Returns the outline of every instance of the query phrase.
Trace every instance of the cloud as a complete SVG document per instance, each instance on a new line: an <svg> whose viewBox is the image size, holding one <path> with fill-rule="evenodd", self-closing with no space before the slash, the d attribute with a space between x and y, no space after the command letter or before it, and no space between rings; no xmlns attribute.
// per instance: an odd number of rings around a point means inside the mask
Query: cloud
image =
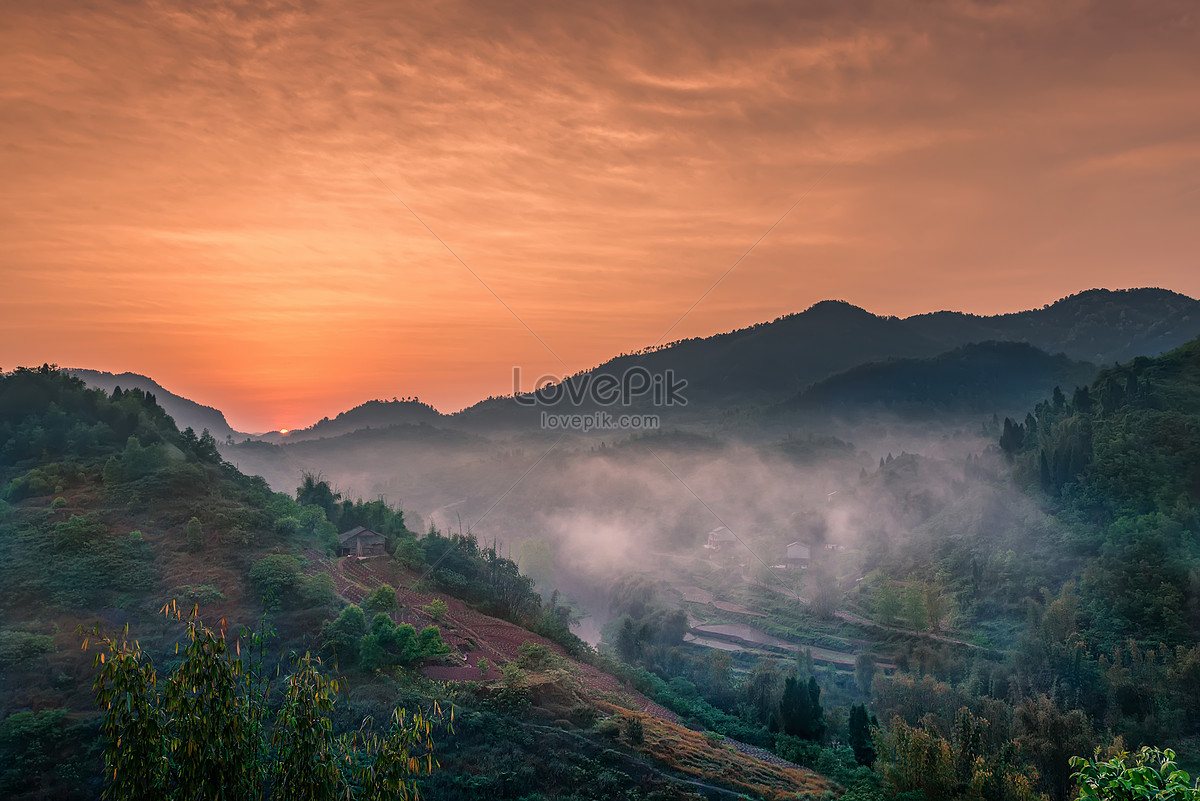
<svg viewBox="0 0 1200 801"><path fill-rule="evenodd" d="M958 2L902 7L865 1L839 3L487 4L255 3L7 4L0 48L0 269L13 297L0 363L55 360L80 351L71 317L82 308L94 337L86 353L122 369L139 358L178 371L196 349L219 349L251 379L258 368L235 352L237 338L211 329L237 329L287 355L297 319L341 353L329 391L302 413L317 418L367 396L418 393L449 409L503 388L504 374L441 384L446 362L537 362L546 353L392 196L391 188L542 336L579 368L651 342L828 167L830 172L777 231L683 322L679 335L712 333L794 311L824 297L845 297L883 313L907 314L945 306L987 313L1027 307L1087 286L1156 283L1195 294L1197 158L1197 17L1187 2L1145 5ZM397 316L434 344L399 370L379 373L374 354L391 343L359 334L387 330ZM110 329L160 323L148 310L167 305L195 332L186 353L177 341L143 342L135 352ZM296 425L261 407L245 407L245 427ZM355 311L362 331L347 336L344 318ZM35 328L46 332L36 343L15 334Z"/></svg>

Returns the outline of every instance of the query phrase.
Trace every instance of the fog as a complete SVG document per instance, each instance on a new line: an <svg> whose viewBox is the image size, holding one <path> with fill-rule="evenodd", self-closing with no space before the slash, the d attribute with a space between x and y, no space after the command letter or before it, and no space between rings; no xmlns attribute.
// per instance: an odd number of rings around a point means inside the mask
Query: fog
<svg viewBox="0 0 1200 801"><path fill-rule="evenodd" d="M779 580L785 551L793 540L811 545L817 563L827 545L853 554L840 559L836 579L846 587L905 548L920 547L931 531L952 529L963 536L1018 537L1033 507L1017 489L1000 480L990 419L914 424L878 417L858 422L793 420L733 432L701 427L638 435L593 436L504 432L489 438L423 426L405 426L278 446L250 443L226 448L225 456L246 472L262 474L277 491L293 492L305 471L320 474L347 497L382 498L405 509L411 529L432 524L445 533L470 532L518 561L545 594L557 589L590 618L578 630L593 642L607 615L607 589L622 576L645 575L665 586L686 583L690 574L714 571L713 553L704 548L709 531L725 525L741 540L735 559L722 559L721 581ZM801 590L804 580L797 574L782 579Z"/></svg>

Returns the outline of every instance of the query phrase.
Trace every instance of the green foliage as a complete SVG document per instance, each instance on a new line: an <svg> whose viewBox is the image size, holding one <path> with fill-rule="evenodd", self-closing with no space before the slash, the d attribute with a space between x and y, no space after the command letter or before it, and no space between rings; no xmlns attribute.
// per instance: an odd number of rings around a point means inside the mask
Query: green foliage
<svg viewBox="0 0 1200 801"><path fill-rule="evenodd" d="M449 653L449 647L442 640L440 631L434 626L425 627L419 634L412 625L407 623L397 624L386 614L380 613L373 618L370 629L360 642L360 662L363 668L371 670L411 664L426 659Z"/></svg>
<svg viewBox="0 0 1200 801"><path fill-rule="evenodd" d="M193 516L188 522L186 530L186 539L187 549L192 552L197 552L203 549L203 538L201 524L198 518Z"/></svg>
<svg viewBox="0 0 1200 801"><path fill-rule="evenodd" d="M301 564L297 557L284 554L270 554L258 561L249 571L249 579L263 595L273 598L277 603L291 592L299 580Z"/></svg>
<svg viewBox="0 0 1200 801"><path fill-rule="evenodd" d="M317 608L322 607L331 608L337 603L338 599L335 582L332 576L327 573L320 573L312 575L303 575L299 578L295 592L297 605L301 608Z"/></svg>
<svg viewBox="0 0 1200 801"><path fill-rule="evenodd" d="M372 618L378 614L389 614L397 610L397 602L395 590L389 584L382 584L370 593L362 602L362 607L365 615ZM435 621L441 617L434 617Z"/></svg>
<svg viewBox="0 0 1200 801"><path fill-rule="evenodd" d="M1193 782L1189 774L1178 767L1175 753L1168 749L1145 747L1133 755L1121 753L1107 761L1089 760L1079 757L1071 758L1071 765L1076 771L1072 776L1079 786L1079 799L1093 799L1100 801L1185 801L1200 799L1200 783Z"/></svg>
<svg viewBox="0 0 1200 801"><path fill-rule="evenodd" d="M218 586L208 584L186 585L178 588L177 594L185 600L189 606L193 605L203 607L222 602L227 598Z"/></svg>
<svg viewBox="0 0 1200 801"><path fill-rule="evenodd" d="M0 596L0 607L9 609L48 605L75 610L124 606L153 586L155 573L150 562L152 555L144 544L137 543L109 528L97 514L71 515L68 520L55 523L45 519L0 520L0 585L6 589Z"/></svg>
<svg viewBox="0 0 1200 801"><path fill-rule="evenodd" d="M1 629L0 634L0 668L12 668L25 665L39 656L50 652L54 649L52 636L9 629Z"/></svg>
<svg viewBox="0 0 1200 801"><path fill-rule="evenodd" d="M849 744L858 763L870 768L876 760L876 750L873 740L873 729L878 727L878 722L872 719L863 705L854 705L851 709L849 717Z"/></svg>
<svg viewBox="0 0 1200 801"><path fill-rule="evenodd" d="M338 763L340 757L333 739L331 718L338 688L337 682L326 678L318 669L319 663L306 653L285 681L285 693L272 730L271 744L274 755L271 769L274 791L277 797L310 801L336 798L342 783Z"/></svg>
<svg viewBox="0 0 1200 801"><path fill-rule="evenodd" d="M269 713L259 664L242 662L240 640L230 647L223 632L213 632L194 617L185 622L186 639L177 668L163 676L136 643L95 635L101 648L96 657L95 694L102 716L101 731L105 738L105 799L253 799L281 797L321 801L340 799L415 799L415 779L434 770L431 720L396 709L388 732L382 737L363 727L349 735L335 736L331 721L338 685L321 674L318 661L306 654L285 679L284 698L273 718ZM164 613L179 619L173 606Z"/></svg>
<svg viewBox="0 0 1200 801"><path fill-rule="evenodd" d="M321 631L322 653L331 656L336 659L338 666L344 669L357 665L360 657L362 640L367 631L367 622L362 608L352 604L343 609L336 619L324 623Z"/></svg>
<svg viewBox="0 0 1200 801"><path fill-rule="evenodd" d="M1014 762L1011 754L989 754L986 750L986 724L964 708L957 713L951 735L945 736L932 725L912 726L897 716L886 730L880 730L876 742L885 790L898 796L907 792L920 792L927 801L1045 801L1046 796L1037 790L1037 774L1029 768Z"/></svg>
<svg viewBox="0 0 1200 801"><path fill-rule="evenodd" d="M423 607L423 611L434 621L441 621L449 611L448 606L441 598L435 598L428 604Z"/></svg>
<svg viewBox="0 0 1200 801"><path fill-rule="evenodd" d="M641 718L636 715L629 715L624 720L624 732L626 737L632 745L637 746L644 743L644 727Z"/></svg>
<svg viewBox="0 0 1200 801"><path fill-rule="evenodd" d="M779 714L783 733L805 739L820 740L826 728L823 710L820 701L821 690L815 678L811 676L805 681L796 676L788 676L785 681L779 702Z"/></svg>
<svg viewBox="0 0 1200 801"><path fill-rule="evenodd" d="M856 655L855 660L855 682L860 694L869 699L877 670L875 660L871 654L863 652Z"/></svg>
<svg viewBox="0 0 1200 801"><path fill-rule="evenodd" d="M60 762L61 750L68 735L65 709L51 709L37 712L18 712L8 715L0 725L0 793L11 794L31 789L44 782L45 776Z"/></svg>

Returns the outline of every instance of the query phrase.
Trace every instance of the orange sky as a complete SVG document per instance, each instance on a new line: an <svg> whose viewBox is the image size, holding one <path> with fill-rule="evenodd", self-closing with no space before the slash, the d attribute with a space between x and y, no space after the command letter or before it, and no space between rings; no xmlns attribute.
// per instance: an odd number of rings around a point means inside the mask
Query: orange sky
<svg viewBox="0 0 1200 801"><path fill-rule="evenodd" d="M511 389L511 370L564 372L557 360L406 211L397 194L575 371L654 341L799 197L797 208L670 334L672 339L741 327L835 297L899 316L945 307L987 314L1033 307L1086 287L1157 285L1200 296L1200 14L1193 3L620 3L563 4L357 3L34 3L0 0L0 368L44 362L150 375L172 390L221 409L243 431L302 426L370 398L416 394L447 411Z"/></svg>

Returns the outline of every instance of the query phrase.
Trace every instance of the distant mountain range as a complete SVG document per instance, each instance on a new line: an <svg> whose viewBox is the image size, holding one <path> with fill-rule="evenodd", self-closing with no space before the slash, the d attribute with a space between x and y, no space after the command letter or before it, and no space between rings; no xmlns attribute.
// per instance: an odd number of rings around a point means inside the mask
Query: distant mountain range
<svg viewBox="0 0 1200 801"><path fill-rule="evenodd" d="M817 382L863 364L894 359L928 359L971 343L1006 341L1027 343L1049 354L1064 354L1071 359L1105 365L1143 355L1156 355L1179 346L1200 335L1200 301L1164 289L1092 290L1073 295L1040 309L995 316L980 316L944 311L904 318L878 316L843 301L823 301L800 313L725 334L681 341L649 352L621 356L566 380L579 386L601 374L619 375L638 366L655 375L671 369L677 377L687 379L687 406L673 414L708 416L736 406L767 406L783 402ZM539 411L518 406L508 398L492 398L457 413L458 424L475 430L524 424Z"/></svg>
<svg viewBox="0 0 1200 801"><path fill-rule="evenodd" d="M840 404L874 405L899 410L923 406L983 411L1031 402L1057 384L1086 383L1100 366L1165 352L1200 336L1200 301L1162 288L1121 290L1089 289L1042 308L991 317L944 311L903 318L879 316L843 301L822 301L804 311L734 332L681 341L643 353L622 355L566 380L577 387L603 374L619 375L636 366L658 375L668 370L687 381L687 407L655 410L668 419L713 418L733 408L807 408ZM449 416L417 400L372 401L284 436L274 432L261 436L270 443L335 437L366 428L378 429L396 425L426 425L485 433L534 426L545 407L522 407L508 398L490 398ZM153 391L180 427L207 428L220 440L247 436L233 430L219 411L173 394L145 376L76 369L70 372L110 392L117 385ZM1006 347L1001 343L1025 343L1025 347ZM634 405L648 410L649 402Z"/></svg>

